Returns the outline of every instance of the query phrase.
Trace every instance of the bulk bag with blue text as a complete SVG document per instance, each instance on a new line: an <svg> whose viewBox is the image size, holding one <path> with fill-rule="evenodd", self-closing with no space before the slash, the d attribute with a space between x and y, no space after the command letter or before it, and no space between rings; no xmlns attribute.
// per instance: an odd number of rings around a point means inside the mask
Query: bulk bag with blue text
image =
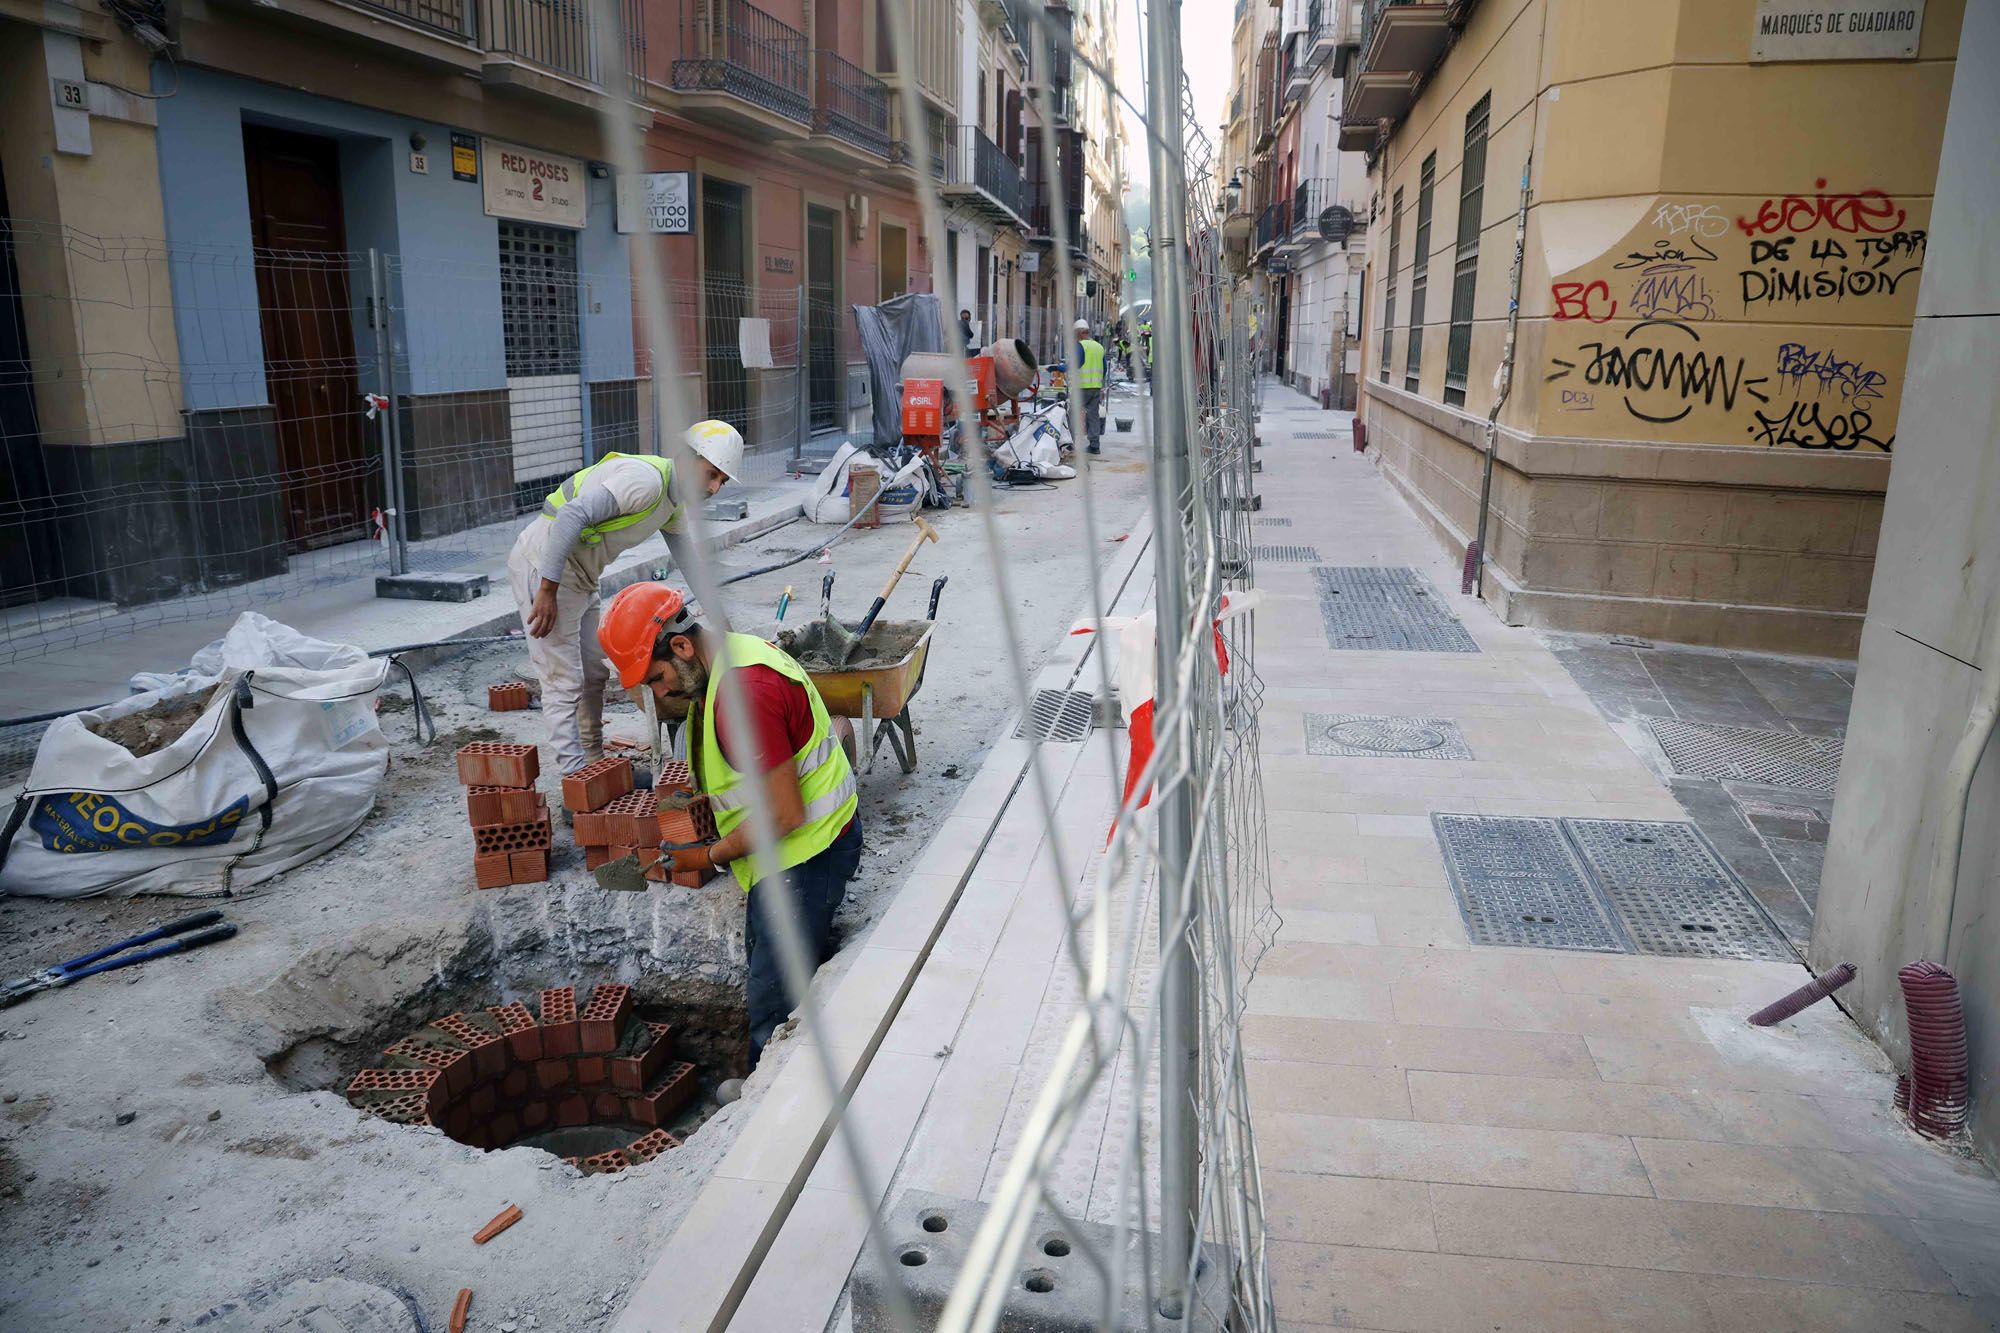
<svg viewBox="0 0 2000 1333"><path fill-rule="evenodd" d="M243 615L225 638L196 653L192 669L103 708L62 718L47 728L24 790L11 810L0 858L0 889L13 895L70 898L112 893L219 894L254 885L322 854L351 834L369 813L388 764L388 744L377 723L376 698L389 666L356 648L319 642L254 612ZM138 754L100 732L121 735L118 723L179 702L201 710L183 733L152 753Z"/></svg>

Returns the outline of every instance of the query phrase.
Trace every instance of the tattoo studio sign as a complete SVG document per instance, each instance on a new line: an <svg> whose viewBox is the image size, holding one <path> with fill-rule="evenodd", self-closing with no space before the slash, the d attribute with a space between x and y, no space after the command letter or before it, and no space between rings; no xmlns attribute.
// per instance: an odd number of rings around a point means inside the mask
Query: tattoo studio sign
<svg viewBox="0 0 2000 1333"><path fill-rule="evenodd" d="M1752 39L1752 58L1754 62L1913 59L1918 55L1924 16L1924 0L1757 0Z"/></svg>
<svg viewBox="0 0 2000 1333"><path fill-rule="evenodd" d="M586 173L583 161L484 138L481 143L481 172L485 211L488 216L580 229L586 227Z"/></svg>

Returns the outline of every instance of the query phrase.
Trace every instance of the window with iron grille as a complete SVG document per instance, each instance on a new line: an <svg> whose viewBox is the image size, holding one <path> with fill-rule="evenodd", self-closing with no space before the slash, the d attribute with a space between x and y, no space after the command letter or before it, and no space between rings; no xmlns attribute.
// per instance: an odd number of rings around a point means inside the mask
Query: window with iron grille
<svg viewBox="0 0 2000 1333"><path fill-rule="evenodd" d="M1461 175L1461 195L1458 221L1444 400L1451 405L1465 404L1476 287L1490 101L1490 93L1479 100L1467 115Z"/></svg>
<svg viewBox="0 0 2000 1333"><path fill-rule="evenodd" d="M1399 238L1403 204L1403 192L1399 188L1393 196L1390 226L1386 292L1382 325L1379 377L1385 384L1390 380L1395 325L1396 279L1400 253Z"/></svg>
<svg viewBox="0 0 2000 1333"><path fill-rule="evenodd" d="M499 268L502 323L507 376L516 377L577 374L580 370L580 340L578 319L576 234L568 230L502 220L499 224Z"/></svg>
<svg viewBox="0 0 2000 1333"><path fill-rule="evenodd" d="M1415 236L1404 388L1411 393L1418 392L1421 374L1433 197L1435 178L1436 154L1434 150L1422 163Z"/></svg>

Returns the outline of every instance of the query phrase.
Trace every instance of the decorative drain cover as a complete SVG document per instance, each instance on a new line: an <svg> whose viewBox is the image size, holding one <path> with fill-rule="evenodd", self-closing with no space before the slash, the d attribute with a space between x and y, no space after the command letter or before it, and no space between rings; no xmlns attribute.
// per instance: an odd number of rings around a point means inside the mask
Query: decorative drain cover
<svg viewBox="0 0 2000 1333"><path fill-rule="evenodd" d="M1684 823L1570 818L1564 825L1640 953L1787 962L1794 957L1757 907L1692 826Z"/></svg>
<svg viewBox="0 0 2000 1333"><path fill-rule="evenodd" d="M1337 650L1480 652L1479 647L1426 578L1417 569L1406 567L1320 567L1313 570L1328 647Z"/></svg>
<svg viewBox="0 0 2000 1333"><path fill-rule="evenodd" d="M1030 737L1060 743L1074 743L1084 741L1091 733L1095 711L1095 700L1091 692L1043 689L1034 694L1027 717L1018 725L1014 734L1017 739Z"/></svg>
<svg viewBox="0 0 2000 1333"><path fill-rule="evenodd" d="M1256 560L1277 563L1299 563L1316 564L1320 557L1316 547L1303 545L1260 545L1252 547Z"/></svg>
<svg viewBox="0 0 2000 1333"><path fill-rule="evenodd" d="M1434 814L1433 823L1451 883L1471 942L1478 944L1626 953L1630 944L1553 819Z"/></svg>
<svg viewBox="0 0 2000 1333"><path fill-rule="evenodd" d="M1470 760L1474 758L1456 723L1448 719L1357 715L1307 715L1305 720L1308 754L1317 755Z"/></svg>
<svg viewBox="0 0 2000 1333"><path fill-rule="evenodd" d="M1803 735L1798 733L1655 718L1648 723L1675 773L1687 776L1749 782L1831 795L1835 792L1844 745L1842 739Z"/></svg>

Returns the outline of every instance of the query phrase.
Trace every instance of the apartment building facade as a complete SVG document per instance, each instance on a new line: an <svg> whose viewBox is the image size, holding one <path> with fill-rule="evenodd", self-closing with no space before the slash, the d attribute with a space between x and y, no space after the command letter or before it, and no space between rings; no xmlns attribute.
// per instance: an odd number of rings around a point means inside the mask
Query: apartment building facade
<svg viewBox="0 0 2000 1333"><path fill-rule="evenodd" d="M1855 652L1871 573L1963 3L1842 6L1832 28L1783 20L1758 0L1568 6L1557 0L1367 1L1337 139L1369 160L1370 263L1363 413L1383 466L1449 548L1460 549L1479 531L1484 425L1508 371L1512 388L1499 412L1486 545L1486 592L1510 622L1841 657ZM1510 285L1517 217L1526 227L1518 293Z"/></svg>

